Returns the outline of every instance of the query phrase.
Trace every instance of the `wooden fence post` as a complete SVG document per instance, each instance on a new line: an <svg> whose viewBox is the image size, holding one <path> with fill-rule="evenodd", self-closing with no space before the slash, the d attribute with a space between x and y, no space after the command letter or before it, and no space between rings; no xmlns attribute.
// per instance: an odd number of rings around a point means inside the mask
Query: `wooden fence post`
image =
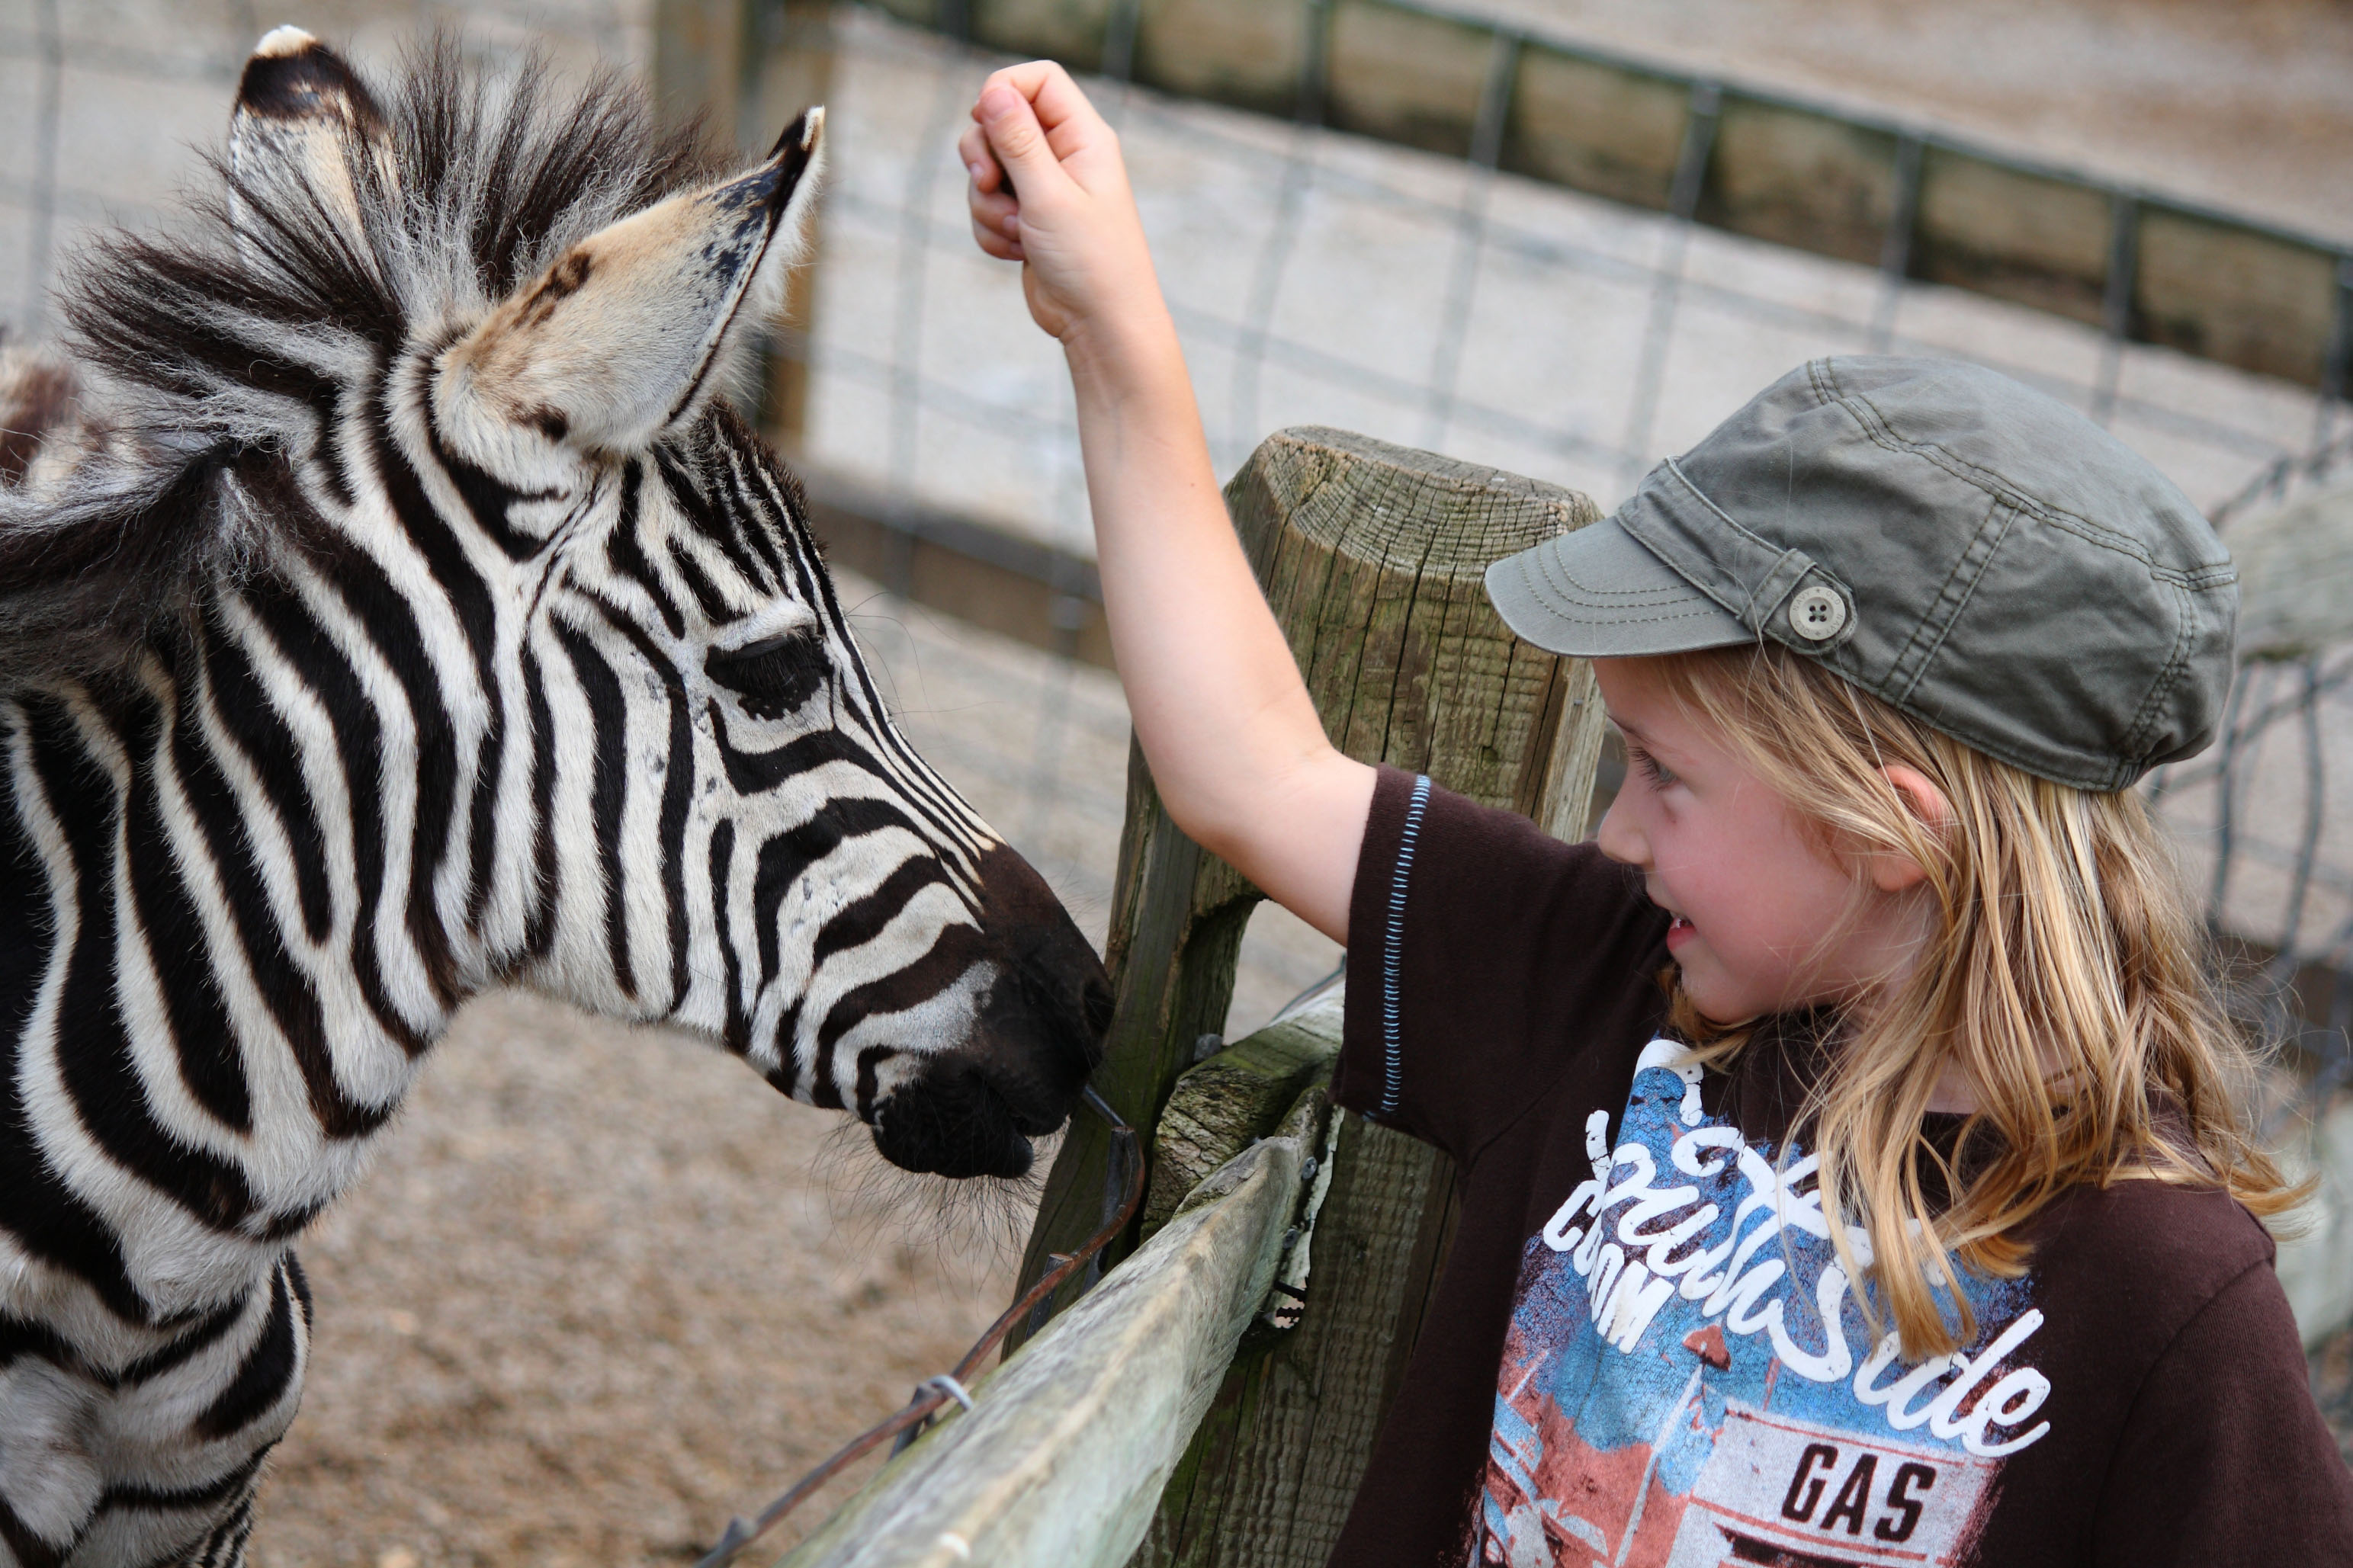
<svg viewBox="0 0 2353 1568"><path fill-rule="evenodd" d="M748 0L656 0L652 7L651 89L658 115L665 128L685 124L698 117L732 145L737 142L747 59Z"/></svg>
<svg viewBox="0 0 2353 1568"><path fill-rule="evenodd" d="M654 0L650 77L657 113L666 129L701 118L711 134L746 158L761 155L796 114L828 99L834 55L830 0ZM763 345L756 379L759 407L745 410L770 438L796 456L807 430L808 344L816 312L817 248L822 227L812 227L808 252L788 276L782 310L770 339Z"/></svg>
<svg viewBox="0 0 2353 1568"><path fill-rule="evenodd" d="M1582 834L1601 727L1589 669L1515 640L1486 601L1481 576L1489 562L1597 518L1589 500L1557 487L1337 431L1303 427L1271 437L1227 489L1227 500L1258 576L1335 742L1350 755L1418 770L1479 801L1523 811L1571 837ZM1137 1563L1320 1564L1337 1530L1416 1332L1452 1227L1453 1176L1446 1161L1426 1146L1350 1115L1339 1126L1333 1183L1318 1223L1304 1318L1290 1331L1254 1330L1172 1482ZM1150 1129L1202 1033L1217 1028L1230 998L1235 956L1255 889L1182 836L1160 806L1141 757L1134 757L1108 949L1120 1001L1100 1086L1131 1121ZM1023 1272L1029 1279L1103 1220L1106 1143L1081 1119L1050 1174Z"/></svg>
<svg viewBox="0 0 2353 1568"><path fill-rule="evenodd" d="M832 25L833 0L758 0L754 34L754 61L747 91L750 111L743 133L747 151L762 150L803 110L829 100L835 50ZM761 382L761 428L790 456L798 457L808 426L810 344L818 310L817 286L824 214L821 206L812 223L807 253L787 277L786 296L767 347Z"/></svg>

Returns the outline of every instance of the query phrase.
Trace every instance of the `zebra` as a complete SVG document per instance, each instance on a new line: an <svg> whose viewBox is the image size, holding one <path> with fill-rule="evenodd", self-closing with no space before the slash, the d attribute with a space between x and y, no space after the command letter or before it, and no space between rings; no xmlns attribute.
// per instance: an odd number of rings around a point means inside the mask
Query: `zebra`
<svg viewBox="0 0 2353 1568"><path fill-rule="evenodd" d="M443 39L422 47L382 91L308 33L276 29L244 68L216 187L174 232L98 243L60 290L72 358L15 353L0 391L0 1560L16 1566L241 1563L261 1465L296 1413L312 1306L291 1244L354 1178L456 1006L486 987L524 985L615 1016L681 1026L722 1044L789 1096L856 1113L890 1162L950 1176L1019 1174L1083 1089L1113 1010L1102 964L1044 882L901 738L828 579L797 480L723 398L805 242L822 153L822 110L807 110L752 169L721 176L617 77L560 89L542 67L493 78Z"/></svg>

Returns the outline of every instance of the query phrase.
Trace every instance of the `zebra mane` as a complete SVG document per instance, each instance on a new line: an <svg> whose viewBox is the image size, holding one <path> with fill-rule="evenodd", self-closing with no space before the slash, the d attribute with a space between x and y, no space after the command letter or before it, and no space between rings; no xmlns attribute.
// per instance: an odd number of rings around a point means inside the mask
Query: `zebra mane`
<svg viewBox="0 0 2353 1568"><path fill-rule="evenodd" d="M16 352L0 359L0 686L107 671L187 612L194 584L248 575L310 515L293 484L294 465L322 450L341 391L456 314L484 310L534 277L573 243L717 171L698 124L661 133L644 90L615 71L562 89L543 57L498 71L474 61L444 32L407 56L387 90L370 89L364 147L345 144L357 226L304 184L238 172L224 151L206 155L211 178L168 232L101 237L72 259L58 292L71 362Z"/></svg>

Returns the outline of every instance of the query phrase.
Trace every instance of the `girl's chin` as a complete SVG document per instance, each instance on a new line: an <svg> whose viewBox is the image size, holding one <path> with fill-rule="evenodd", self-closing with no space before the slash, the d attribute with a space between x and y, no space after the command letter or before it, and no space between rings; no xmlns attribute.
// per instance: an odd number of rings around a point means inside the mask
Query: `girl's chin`
<svg viewBox="0 0 2353 1568"><path fill-rule="evenodd" d="M1679 986L1683 995L1700 1016L1717 1027L1730 1028L1746 1023L1770 1008L1758 1008L1720 973L1702 952L1683 954L1677 964Z"/></svg>

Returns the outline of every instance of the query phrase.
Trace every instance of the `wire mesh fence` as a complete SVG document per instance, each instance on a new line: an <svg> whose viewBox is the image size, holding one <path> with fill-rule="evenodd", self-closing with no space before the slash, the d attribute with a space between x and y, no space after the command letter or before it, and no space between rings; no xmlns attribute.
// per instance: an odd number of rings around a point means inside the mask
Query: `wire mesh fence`
<svg viewBox="0 0 2353 1568"><path fill-rule="evenodd" d="M2232 537L2353 467L2339 397L2126 340L2119 311L2096 327L1910 279L1900 253L1873 269L1742 238L1693 222L1697 156L1687 144L1666 215L1643 213L1497 171L1500 112L1491 80L1467 161L1345 136L1098 79L1089 84L1119 128L1219 460L1230 471L1266 431L1289 424L1331 424L1573 485L1610 505L1659 458L1689 444L1775 375L1820 353L1887 352L1966 358L2005 371L2075 405L2158 464ZM1057 350L1028 325L1015 275L973 249L952 142L982 76L1004 58L861 8L838 11L834 101L839 140L810 357L809 460L1082 553L1090 546L1075 427ZM2348 1030L2353 1024L2353 816L2339 796L2353 770L2353 653L2348 622L2311 648L2253 650L2217 747L2151 783L2237 963L2232 994L2244 1015L2288 1048L2265 1092L2270 1131L2297 1163L2327 1171L2306 1242L2282 1262L2308 1324L2353 1315L2346 1250L2353 1212ZM1097 790L1041 752L1028 785L1075 802ZM1272 967L1303 976L1321 955L1297 942ZM1117 726L1116 692L1106 687L1083 722ZM1040 700L1070 700L1092 676L1036 686Z"/></svg>
<svg viewBox="0 0 2353 1568"><path fill-rule="evenodd" d="M2136 342L2110 330L1910 279L1900 254L1874 269L1740 237L1692 221L1700 136L1665 216L1606 202L1494 169L1500 109L1483 120L1470 159L1449 158L1099 80L1094 85L1121 132L1220 462L1232 468L1269 427L1310 421L1335 424L1570 483L1608 503L1774 376L1812 353L1872 351L1966 356L2021 377L2086 410L2158 461L2201 504L2218 504L2265 464L2304 453L2330 433L2336 399ZM813 364L833 389L813 414L810 454L1006 523L1083 546L1083 501L1058 356L1027 327L1011 273L973 252L951 142L982 75L1005 59L860 8L840 12L834 98L839 132Z"/></svg>
<svg viewBox="0 0 2353 1568"><path fill-rule="evenodd" d="M1219 461L1231 469L1268 428L1329 423L1567 483L1612 503L1659 458L1689 443L1773 376L1818 353L1894 352L1971 358L2014 374L2086 411L2173 476L2227 531L2326 479L2342 455L2340 401L2080 323L1907 279L1900 256L1875 270L1726 235L1679 216L1645 214L1495 171L1496 114L1483 118L1469 160L1449 159L1096 80L1120 129ZM1013 270L982 258L970 243L952 142L981 78L1003 58L858 8L838 13L833 121L838 135L810 364L809 461L1084 552L1090 547L1076 433L1058 351L1029 325ZM2232 731L2211 757L2158 784L2234 935L2334 966L2345 957L2320 906L2353 888L2353 841L2338 843L2324 744L2294 768L2259 753L2288 734L2353 735L2353 717L2326 708L2343 679L2251 661ZM2321 702L2285 724L2284 679ZM1039 787L1060 788L1053 763L1043 763Z"/></svg>
<svg viewBox="0 0 2353 1568"><path fill-rule="evenodd" d="M1464 158L1434 154L1326 129L1313 101L1285 121L1120 83L1134 46L1133 5L1091 87L1120 130L1219 465L1230 471L1267 430L1328 423L1577 487L1609 506L1658 458L1688 445L1765 383L1813 354L1862 351L1959 356L1995 366L2077 405L2147 455L2224 525L2226 538L2344 479L2348 421L2337 395L2128 339L2126 311L2091 324L1916 279L1897 247L1869 266L1744 237L1695 221L1716 89L1696 82L1664 212L1629 207L1504 171L1509 72L1497 48ZM990 526L1071 563L1092 552L1075 426L1059 350L1028 322L1017 274L972 247L953 142L981 78L1004 58L858 5L830 14L830 174L809 326L776 344L807 373L799 457L813 472ZM2353 818L2338 797L2353 759L2353 652L2327 643L2249 662L2221 746L2155 783L2227 932L2253 956L2253 1004L2296 1043L2296 1084L2279 1113L2314 1119L2343 1100L2353 972ZM0 8L0 307L18 332L39 335L59 261L92 225L153 220L220 127L244 52L271 20L238 0L166 7L152 0L14 0ZM1039 647L980 634L908 600L906 581L852 586L912 731L1099 931L1107 901L1125 775L1126 717L1115 682L1061 637ZM649 0L460 8L349 0L308 20L379 62L422 23L458 24L474 50L501 59L536 46L565 66L646 64L653 45ZM1332 946L1273 913L1253 925L1235 1020L1247 1025L1332 966ZM1055 586L1066 632L1088 611L1075 578ZM774 0L746 13L754 38L780 37Z"/></svg>

